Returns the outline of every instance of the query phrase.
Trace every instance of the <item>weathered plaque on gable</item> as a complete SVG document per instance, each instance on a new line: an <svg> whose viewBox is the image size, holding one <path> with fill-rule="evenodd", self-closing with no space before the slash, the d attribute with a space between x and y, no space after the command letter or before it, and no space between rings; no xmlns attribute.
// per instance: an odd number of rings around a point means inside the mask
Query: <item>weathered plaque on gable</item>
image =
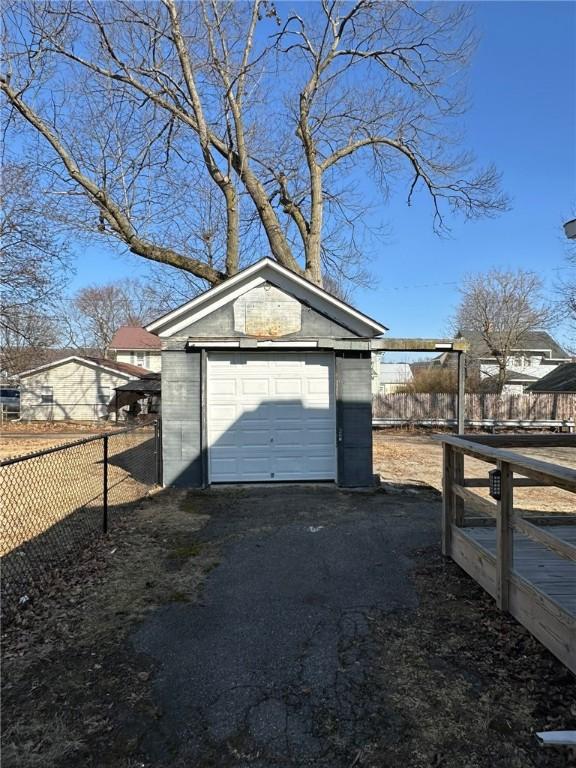
<svg viewBox="0 0 576 768"><path fill-rule="evenodd" d="M235 331L258 337L274 338L301 331L302 321L302 307L299 301L270 284L266 284L257 287L239 297L234 303L234 327Z"/></svg>

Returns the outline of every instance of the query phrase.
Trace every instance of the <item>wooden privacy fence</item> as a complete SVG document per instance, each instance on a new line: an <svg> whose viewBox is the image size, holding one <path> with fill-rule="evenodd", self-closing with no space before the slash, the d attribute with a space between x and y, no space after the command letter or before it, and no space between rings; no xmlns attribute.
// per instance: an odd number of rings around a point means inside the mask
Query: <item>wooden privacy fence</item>
<svg viewBox="0 0 576 768"><path fill-rule="evenodd" d="M442 549L444 555L449 556L485 589L496 601L501 610L508 611L572 671L576 674L576 496L573 514L556 515L532 512L518 508L514 500L514 487L549 486L576 493L576 470L546 461L535 459L504 448L542 448L559 447L576 449L576 435L547 435L506 435L459 438L444 436ZM497 501L473 489L490 488L488 469L484 477L466 478L464 459L466 455L495 466L498 471L499 489L493 488Z"/></svg>
<svg viewBox="0 0 576 768"><path fill-rule="evenodd" d="M576 418L576 394L516 394L466 393L465 398L465 417L467 422L498 421L515 421L519 422L542 421L556 421L573 422ZM394 394L376 394L373 399L373 419L394 422L416 422L457 420L457 395L450 393L392 393Z"/></svg>

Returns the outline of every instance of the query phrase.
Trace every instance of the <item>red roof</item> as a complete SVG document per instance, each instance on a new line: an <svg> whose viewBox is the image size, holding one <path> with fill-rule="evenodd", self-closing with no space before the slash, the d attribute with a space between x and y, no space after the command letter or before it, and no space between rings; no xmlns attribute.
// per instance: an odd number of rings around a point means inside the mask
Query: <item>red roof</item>
<svg viewBox="0 0 576 768"><path fill-rule="evenodd" d="M144 328L136 326L123 326L117 330L110 342L109 348L115 350L160 350L161 346L161 341L159 337L146 331Z"/></svg>
<svg viewBox="0 0 576 768"><path fill-rule="evenodd" d="M19 375L23 377L36 373L38 371L55 367L73 360L82 362L91 363L98 366L113 370L139 378L143 378L153 373L144 368L130 364L119 362L106 358L88 355L78 354L72 354L65 358L60 358L53 361L22 372Z"/></svg>

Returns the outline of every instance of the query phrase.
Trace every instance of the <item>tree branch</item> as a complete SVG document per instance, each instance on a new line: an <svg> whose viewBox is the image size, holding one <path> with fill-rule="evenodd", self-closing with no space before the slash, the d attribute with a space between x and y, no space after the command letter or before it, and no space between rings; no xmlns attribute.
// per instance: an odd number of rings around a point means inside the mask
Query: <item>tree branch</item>
<svg viewBox="0 0 576 768"><path fill-rule="evenodd" d="M191 272L213 284L217 284L226 278L226 275L195 259L183 255L171 249L156 245L138 236L129 219L111 199L108 194L81 171L58 137L9 84L4 76L0 76L0 88L11 104L44 138L60 158L70 176L96 204L112 229L128 246L131 252L150 260L166 264Z"/></svg>

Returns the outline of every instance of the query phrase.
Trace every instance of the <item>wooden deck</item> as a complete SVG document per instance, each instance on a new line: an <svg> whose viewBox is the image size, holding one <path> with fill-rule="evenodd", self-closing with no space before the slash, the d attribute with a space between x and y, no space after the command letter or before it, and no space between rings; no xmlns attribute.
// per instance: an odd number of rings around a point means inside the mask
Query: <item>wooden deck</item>
<svg viewBox="0 0 576 768"><path fill-rule="evenodd" d="M576 471L557 464L548 463L495 447L495 437L488 438L491 446L481 445L479 437L472 440L445 437L443 544L443 552L450 556L495 599L502 610L507 610L576 675L576 515L525 517L514 510L513 485L555 485L576 492ZM497 465L502 474L502 494L498 503L475 494L471 488L487 486L487 478L464 479L464 454ZM546 441L562 441L567 450L576 452L573 436L546 437ZM501 436L497 443L513 440L513 436ZM467 517L466 512L471 511L476 517Z"/></svg>
<svg viewBox="0 0 576 768"><path fill-rule="evenodd" d="M514 538L513 565L513 573L537 588L550 599L555 601L562 609L576 616L576 562L564 558L544 545L534 541L522 534L517 534ZM466 528L467 535L495 557L497 553L497 540L495 528L482 527L478 528ZM560 540L576 545L576 526L557 526L550 533Z"/></svg>

